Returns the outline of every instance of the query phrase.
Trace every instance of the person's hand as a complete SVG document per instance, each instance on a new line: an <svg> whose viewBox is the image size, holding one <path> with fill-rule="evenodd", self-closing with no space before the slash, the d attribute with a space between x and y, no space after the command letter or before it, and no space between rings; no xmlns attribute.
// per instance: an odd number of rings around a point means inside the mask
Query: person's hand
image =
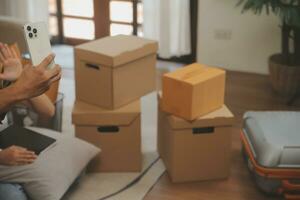
<svg viewBox="0 0 300 200"><path fill-rule="evenodd" d="M50 85L55 82L59 80L61 77L61 69L59 65L54 65L56 66L48 70L48 65L52 62L54 58L54 54L51 54L45 58L38 66L26 65L23 70L18 80L17 80L13 86L17 89L17 93L21 95L21 99L27 99L38 96L42 94L49 89Z"/></svg>
<svg viewBox="0 0 300 200"><path fill-rule="evenodd" d="M17 53L13 50L10 49L7 44L4 44L0 43L0 61L3 65L4 69L3 72L0 72L0 79L10 81L16 81L19 77L21 74L23 69L22 64L20 58L18 58Z"/></svg>
<svg viewBox="0 0 300 200"><path fill-rule="evenodd" d="M0 163L3 165L13 166L20 165L24 165L33 163L36 159L37 157L35 153L26 149L22 147L16 146L12 146L10 147L5 149L1 151L0 152Z"/></svg>

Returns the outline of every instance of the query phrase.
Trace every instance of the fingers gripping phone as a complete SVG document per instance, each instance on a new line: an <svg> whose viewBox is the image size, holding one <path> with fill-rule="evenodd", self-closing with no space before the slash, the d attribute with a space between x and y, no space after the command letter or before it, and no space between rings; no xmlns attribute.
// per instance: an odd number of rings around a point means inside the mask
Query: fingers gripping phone
<svg viewBox="0 0 300 200"><path fill-rule="evenodd" d="M40 64L48 55L52 53L49 37L48 29L45 22L37 22L33 23L28 23L23 26L24 34L27 45L31 59L33 65L36 66ZM55 64L53 60L49 65L48 67L49 69L53 67L54 67Z"/></svg>

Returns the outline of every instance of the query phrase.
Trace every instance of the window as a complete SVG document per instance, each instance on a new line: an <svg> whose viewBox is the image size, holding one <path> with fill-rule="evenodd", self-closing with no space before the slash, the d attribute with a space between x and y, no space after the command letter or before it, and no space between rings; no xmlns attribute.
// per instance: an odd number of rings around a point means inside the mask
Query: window
<svg viewBox="0 0 300 200"><path fill-rule="evenodd" d="M141 2L137 0L111 0L110 3L110 34L112 35L123 34L130 35L132 34L142 36L143 9L142 2Z"/></svg>
<svg viewBox="0 0 300 200"><path fill-rule="evenodd" d="M50 12L49 25L50 33L52 36L52 42L57 43L62 43L74 45L105 36L112 35L122 34L143 36L143 31L142 27L143 21L143 4L141 0L49 0L49 14ZM190 63L196 60L197 28L198 0L190 0L191 19L192 53L189 55L167 59L172 61Z"/></svg>
<svg viewBox="0 0 300 200"><path fill-rule="evenodd" d="M63 23L64 36L68 38L85 39L95 39L95 27L93 17L94 19L94 9L93 0L62 0L62 19Z"/></svg>
<svg viewBox="0 0 300 200"><path fill-rule="evenodd" d="M58 25L57 8L57 4L56 0L49 0L49 11L50 15L49 20L49 31L52 36L58 36L59 32L58 34Z"/></svg>
<svg viewBox="0 0 300 200"><path fill-rule="evenodd" d="M142 36L143 34L142 28L143 16L143 7L140 0L49 0L49 11L50 15L49 22L49 29L53 41L58 43L77 44L89 40L102 37L111 34L109 35L125 34L130 35L132 34Z"/></svg>
<svg viewBox="0 0 300 200"><path fill-rule="evenodd" d="M93 0L49 0L49 10L50 14L49 23L49 30L54 39L58 40L62 43L69 39L75 39L88 40L95 39L94 11Z"/></svg>

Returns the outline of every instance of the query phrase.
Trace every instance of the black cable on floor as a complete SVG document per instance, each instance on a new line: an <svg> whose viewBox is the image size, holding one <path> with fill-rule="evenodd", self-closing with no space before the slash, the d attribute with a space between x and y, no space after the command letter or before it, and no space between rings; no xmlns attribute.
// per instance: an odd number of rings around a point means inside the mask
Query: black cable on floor
<svg viewBox="0 0 300 200"><path fill-rule="evenodd" d="M126 190L134 185L142 179L147 172L151 169L153 165L157 163L160 158L159 157L155 159L141 174L131 182L127 185L119 190L111 194L97 200L107 200L109 198L121 193L122 192Z"/></svg>

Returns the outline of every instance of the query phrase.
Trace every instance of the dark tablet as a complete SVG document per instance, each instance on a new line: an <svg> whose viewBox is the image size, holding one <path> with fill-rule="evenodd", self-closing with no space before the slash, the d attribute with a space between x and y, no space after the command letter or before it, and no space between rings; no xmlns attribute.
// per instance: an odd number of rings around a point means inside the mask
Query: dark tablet
<svg viewBox="0 0 300 200"><path fill-rule="evenodd" d="M38 155L45 149L56 141L55 139L48 137L23 127L13 125L9 127L0 132L0 149L4 149L14 145L22 147L35 152L37 156Z"/></svg>

